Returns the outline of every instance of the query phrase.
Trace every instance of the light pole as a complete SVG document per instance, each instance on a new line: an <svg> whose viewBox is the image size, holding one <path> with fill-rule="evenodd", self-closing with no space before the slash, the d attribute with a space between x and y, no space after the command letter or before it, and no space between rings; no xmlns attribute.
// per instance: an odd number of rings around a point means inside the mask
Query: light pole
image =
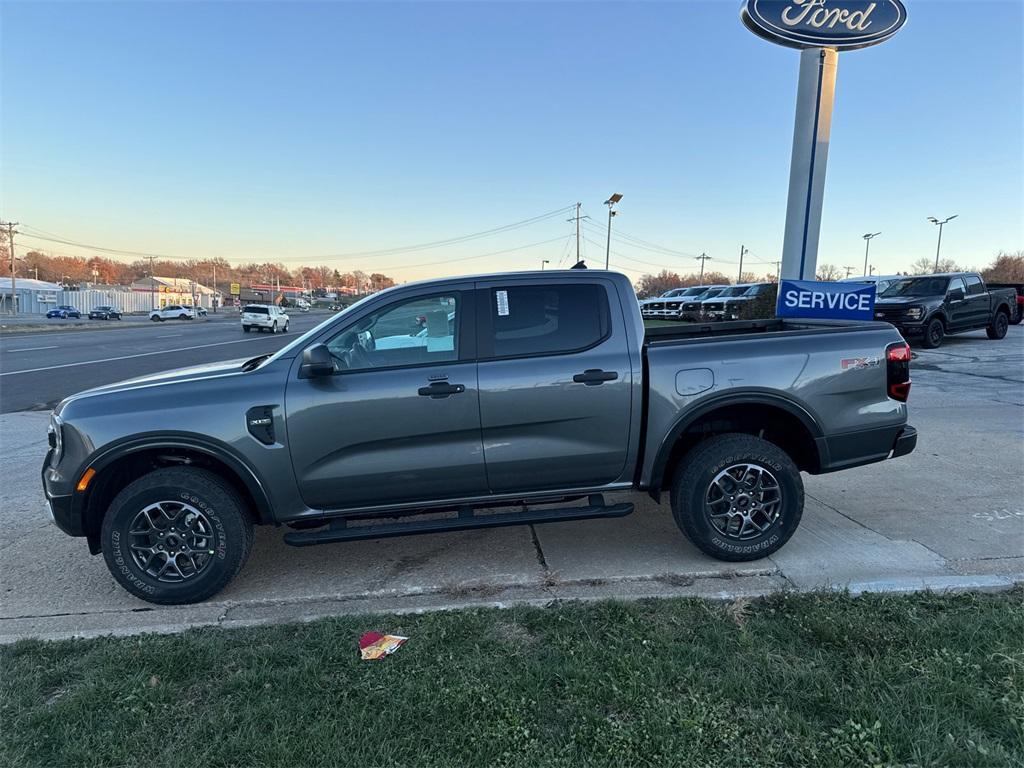
<svg viewBox="0 0 1024 768"><path fill-rule="evenodd" d="M928 220L939 227L939 231L935 262L935 271L938 272L939 255L941 247L942 231L943 226L950 221L956 218L959 215L953 215L941 221L934 217L928 217Z"/></svg>
<svg viewBox="0 0 1024 768"><path fill-rule="evenodd" d="M541 262L541 270L544 271L545 265L549 264L551 260L545 259L544 258Z"/></svg>
<svg viewBox="0 0 1024 768"><path fill-rule="evenodd" d="M870 241L875 237L881 234L881 231L873 234L869 233L862 236L866 242L865 253L864 270L863 275L868 276L868 260Z"/></svg>
<svg viewBox="0 0 1024 768"><path fill-rule="evenodd" d="M742 274L743 258L745 254L749 253L749 250L745 248L745 246L741 245L740 257L739 262L739 267L738 278L737 283L742 283Z"/></svg>
<svg viewBox="0 0 1024 768"><path fill-rule="evenodd" d="M607 242L606 247L606 270L609 270L610 258L610 241L611 235L612 219L617 213L612 207L622 199L622 195L618 193L613 193L604 203L608 208Z"/></svg>

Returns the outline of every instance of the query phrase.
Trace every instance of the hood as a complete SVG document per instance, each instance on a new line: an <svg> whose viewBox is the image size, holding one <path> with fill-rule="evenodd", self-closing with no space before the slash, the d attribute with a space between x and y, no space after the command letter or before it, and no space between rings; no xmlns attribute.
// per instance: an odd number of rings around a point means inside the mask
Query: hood
<svg viewBox="0 0 1024 768"><path fill-rule="evenodd" d="M240 358L228 361L222 361L172 370L121 381L86 390L65 398L58 407L58 411L68 403L78 398L92 395L113 393L147 385L172 383L178 381L205 378L211 378L222 374L239 372L242 366L249 358Z"/></svg>
<svg viewBox="0 0 1024 768"><path fill-rule="evenodd" d="M875 306L881 306L898 307L933 302L941 302L945 296L909 296L903 297L880 298L876 299Z"/></svg>

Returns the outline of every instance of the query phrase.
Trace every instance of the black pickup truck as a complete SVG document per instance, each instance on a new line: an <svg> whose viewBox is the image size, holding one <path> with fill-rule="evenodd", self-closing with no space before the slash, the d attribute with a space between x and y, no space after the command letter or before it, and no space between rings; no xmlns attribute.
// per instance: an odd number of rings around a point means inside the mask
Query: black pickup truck
<svg viewBox="0 0 1024 768"><path fill-rule="evenodd" d="M981 276L976 273L959 272L909 277L894 282L881 293L875 303L875 319L888 322L895 326L905 338L919 337L924 348L937 348L946 335L985 328L989 339L1003 339L1016 312L1016 293L1012 288L992 289L986 286Z"/></svg>

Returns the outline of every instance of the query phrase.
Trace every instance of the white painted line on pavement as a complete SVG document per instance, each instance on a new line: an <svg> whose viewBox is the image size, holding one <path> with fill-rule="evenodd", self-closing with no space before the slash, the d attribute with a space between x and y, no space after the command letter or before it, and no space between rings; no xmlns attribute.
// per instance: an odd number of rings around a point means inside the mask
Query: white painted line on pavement
<svg viewBox="0 0 1024 768"><path fill-rule="evenodd" d="M179 337L183 335L184 334L177 333L179 334L174 334L162 335L155 337L158 338L164 338Z"/></svg>
<svg viewBox="0 0 1024 768"><path fill-rule="evenodd" d="M57 344L52 346L48 346L29 348L24 348L5 350L9 353L12 352L35 351L41 350L54 349L59 348Z"/></svg>
<svg viewBox="0 0 1024 768"><path fill-rule="evenodd" d="M182 348L169 349L108 358L55 365L38 368L0 373L0 377L52 370L57 369L117 361L121 360L186 351L231 344L243 343L263 340L267 337L255 337L257 338L244 339L199 345Z"/></svg>

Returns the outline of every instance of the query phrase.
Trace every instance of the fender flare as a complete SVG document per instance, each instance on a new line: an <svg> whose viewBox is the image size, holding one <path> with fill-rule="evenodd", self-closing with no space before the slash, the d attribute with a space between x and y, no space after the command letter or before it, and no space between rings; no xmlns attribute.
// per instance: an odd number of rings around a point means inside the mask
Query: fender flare
<svg viewBox="0 0 1024 768"><path fill-rule="evenodd" d="M103 446L82 463L77 482L86 468L91 468L101 474L104 468L134 453L156 449L172 449L179 448L199 452L224 464L232 471L249 493L255 503L254 513L259 523L276 523L269 495L254 470L247 461L226 445L210 438L189 433L177 433L161 432L138 434ZM80 515L84 515L89 494L74 494L74 510Z"/></svg>
<svg viewBox="0 0 1024 768"><path fill-rule="evenodd" d="M778 408L797 418L807 430L813 440L818 459L819 466L827 466L829 462L828 448L824 437L824 433L816 418L806 409L798 403L782 395L765 392L749 392L741 393L729 392L710 398L691 410L685 411L673 424L662 441L653 461L648 492L653 496L660 493L668 460L677 441L688 428L708 414L724 407L743 405L761 405Z"/></svg>

